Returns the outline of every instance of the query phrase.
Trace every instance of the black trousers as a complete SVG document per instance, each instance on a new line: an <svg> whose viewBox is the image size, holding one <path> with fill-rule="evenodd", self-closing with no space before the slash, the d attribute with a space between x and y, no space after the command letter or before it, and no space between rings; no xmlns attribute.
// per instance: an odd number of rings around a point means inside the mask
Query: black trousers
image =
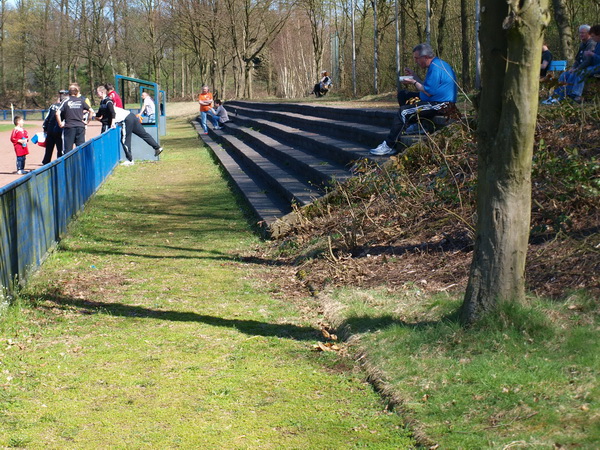
<svg viewBox="0 0 600 450"><path fill-rule="evenodd" d="M397 100L400 107L406 105L406 102L411 99L420 97L420 93L415 91L403 90L399 90L397 93Z"/></svg>
<svg viewBox="0 0 600 450"><path fill-rule="evenodd" d="M56 146L57 154L57 158L63 156L63 151L62 132L50 132L46 134L46 140L45 153L41 164L47 164L51 162L54 149Z"/></svg>
<svg viewBox="0 0 600 450"><path fill-rule="evenodd" d="M328 91L328 89L322 89L320 83L316 83L313 89L313 93L318 97L324 96Z"/></svg>
<svg viewBox="0 0 600 450"><path fill-rule="evenodd" d="M82 145L85 141L85 126L80 127L64 128L62 135L63 149L62 147L63 153L67 153L73 149L73 145L77 146Z"/></svg>
<svg viewBox="0 0 600 450"><path fill-rule="evenodd" d="M385 140L386 144L390 147L393 147L400 136L410 124L415 123L423 119L428 119L440 114L447 106L449 102L437 102L419 101L413 104L401 106L397 114L394 118L391 130Z"/></svg>
<svg viewBox="0 0 600 450"><path fill-rule="evenodd" d="M156 150L156 149L160 148L159 144L153 139L151 135L147 133L137 117L131 112L121 124L121 143L127 160L133 161L133 158L131 150L131 145L132 133L138 136Z"/></svg>

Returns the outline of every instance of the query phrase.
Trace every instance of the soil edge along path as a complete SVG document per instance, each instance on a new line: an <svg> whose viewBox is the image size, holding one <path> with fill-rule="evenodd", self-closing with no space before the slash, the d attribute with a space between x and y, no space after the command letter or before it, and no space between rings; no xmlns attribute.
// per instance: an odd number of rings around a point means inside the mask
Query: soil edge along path
<svg viewBox="0 0 600 450"><path fill-rule="evenodd" d="M311 350L318 339L318 317L299 313L300 308L285 298L276 297L258 274L269 269L267 261L244 262L238 255L257 242L224 179L186 120L169 121L169 135L161 141L166 150L160 163L140 163L130 167L120 167L96 195L60 245L21 294L25 307L1 312L0 327L0 447L65 448L117 447L132 448L346 448L350 447L407 448L413 446L399 416L389 411L349 361L334 352L317 353Z"/></svg>

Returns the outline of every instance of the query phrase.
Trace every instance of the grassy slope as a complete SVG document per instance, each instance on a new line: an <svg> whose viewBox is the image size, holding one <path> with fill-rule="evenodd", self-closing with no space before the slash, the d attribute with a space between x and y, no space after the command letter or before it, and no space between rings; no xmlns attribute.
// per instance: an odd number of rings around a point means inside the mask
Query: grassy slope
<svg viewBox="0 0 600 450"><path fill-rule="evenodd" d="M434 141L410 148L403 156L394 157L390 171L366 166L362 174L340 188L338 196L330 196L327 204L309 208L301 226L262 252L262 257L274 257L281 261L273 280L289 293L297 284L319 293L329 322L342 334L350 337L351 347L378 387L409 416L421 443L449 448L544 448L565 447L598 448L600 437L600 306L598 295L598 204L600 164L599 155L598 103L578 107L568 104L542 110L534 155L532 240L527 265L528 286L533 292L524 305L505 305L487 322L465 331L455 318L467 277L471 253L476 163L473 135L460 127L449 127Z"/></svg>
<svg viewBox="0 0 600 450"><path fill-rule="evenodd" d="M163 161L119 168L70 229L70 233L21 295L32 308L11 308L0 322L0 446L56 447L86 447L333 448L355 445L397 449L411 445L398 416L385 411L380 399L353 369L336 355L312 353L312 344L317 340L314 319L301 316L293 304L270 294L269 287L258 282L264 266L242 263L236 251L257 243L219 172L189 126L182 119L170 123Z"/></svg>

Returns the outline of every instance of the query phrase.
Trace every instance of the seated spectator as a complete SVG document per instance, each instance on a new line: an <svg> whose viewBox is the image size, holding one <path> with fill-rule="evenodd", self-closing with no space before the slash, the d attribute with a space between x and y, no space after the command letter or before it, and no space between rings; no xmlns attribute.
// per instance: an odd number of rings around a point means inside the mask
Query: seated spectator
<svg viewBox="0 0 600 450"><path fill-rule="evenodd" d="M389 133L384 142L370 152L375 155L386 155L395 153L394 147L400 135L404 133L411 124L417 124L421 119L433 117L457 101L457 87L456 76L451 66L446 62L435 56L432 47L428 44L420 44L413 48L413 57L418 66L427 70L425 80L421 81L414 71L408 68L404 70L408 76L401 79L402 84L413 85L417 91L399 90L398 97L400 108Z"/></svg>
<svg viewBox="0 0 600 450"><path fill-rule="evenodd" d="M332 84L331 79L327 71L322 71L321 74L322 77L319 83L315 84L312 94L313 92L317 98L325 95L331 88Z"/></svg>
<svg viewBox="0 0 600 450"><path fill-rule="evenodd" d="M216 108L210 110L211 118L213 121L214 129L220 129L224 127L226 122L229 122L228 114L223 105L221 99L216 99L214 102Z"/></svg>
<svg viewBox="0 0 600 450"><path fill-rule="evenodd" d="M600 42L600 25L595 25L590 28L590 37L595 43L595 47L593 51L589 50L585 51L584 54L585 66L577 72L577 77L574 81L572 89L572 99L580 104L586 80L593 75L600 73L600 45L597 44Z"/></svg>
<svg viewBox="0 0 600 450"><path fill-rule="evenodd" d="M560 85L548 99L542 102L544 104L551 104L560 102L566 98L570 98L578 103L581 102L581 94L578 89L574 93L573 88L576 87L579 81L579 77L583 70L589 66L590 60L584 56L587 51L594 51L596 43L590 36L590 31L591 27L588 25L581 25L579 28L579 34L580 42L579 49L572 67L560 75L559 80Z"/></svg>

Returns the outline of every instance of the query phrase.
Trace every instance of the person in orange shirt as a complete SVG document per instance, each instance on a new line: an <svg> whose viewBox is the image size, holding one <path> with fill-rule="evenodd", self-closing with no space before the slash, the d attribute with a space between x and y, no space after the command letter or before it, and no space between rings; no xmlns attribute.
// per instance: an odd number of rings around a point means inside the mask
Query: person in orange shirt
<svg viewBox="0 0 600 450"><path fill-rule="evenodd" d="M210 111L213 105L213 98L212 93L209 92L209 86L203 86L198 98L198 102L200 106L200 114L201 124L204 130L204 134L208 134L207 119L207 115L210 114Z"/></svg>

